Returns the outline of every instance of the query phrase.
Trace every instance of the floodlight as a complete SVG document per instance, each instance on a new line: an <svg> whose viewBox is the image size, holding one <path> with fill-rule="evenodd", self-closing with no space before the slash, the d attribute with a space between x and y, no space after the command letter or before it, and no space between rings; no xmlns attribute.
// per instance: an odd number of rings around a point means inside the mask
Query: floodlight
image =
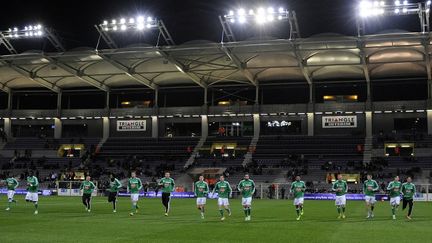
<svg viewBox="0 0 432 243"><path fill-rule="evenodd" d="M228 24L229 23L237 23L243 24L249 22L255 22L260 25L268 22L272 22L276 20L280 21L284 20L288 20L289 14L287 10L281 7L276 10L272 7L264 7L262 6L255 9L250 9L246 12L245 8L240 8L235 11L231 10L224 16Z"/></svg>
<svg viewBox="0 0 432 243"><path fill-rule="evenodd" d="M430 6L432 2L431 0L429 0L425 3L429 6Z"/></svg>
<svg viewBox="0 0 432 243"><path fill-rule="evenodd" d="M104 31L106 32L111 31L115 31L119 30L123 31L132 30L139 30L139 31L143 30L147 28L149 29L158 27L158 20L150 16L146 17L142 16L138 16L135 18L131 17L127 18L122 17L119 20L113 19L110 24L108 21L104 21L100 24L98 28L100 31Z"/></svg>
<svg viewBox="0 0 432 243"><path fill-rule="evenodd" d="M408 1L406 0L404 0L403 3L403 5L408 5Z"/></svg>
<svg viewBox="0 0 432 243"><path fill-rule="evenodd" d="M36 25L28 25L21 29L17 27L10 28L6 31L1 31L0 33L6 38L17 38L36 37L42 37L44 33L43 34L43 29L42 25L38 24Z"/></svg>
<svg viewBox="0 0 432 243"><path fill-rule="evenodd" d="M399 0L396 0L395 3L396 6L400 6L400 4L401 4Z"/></svg>

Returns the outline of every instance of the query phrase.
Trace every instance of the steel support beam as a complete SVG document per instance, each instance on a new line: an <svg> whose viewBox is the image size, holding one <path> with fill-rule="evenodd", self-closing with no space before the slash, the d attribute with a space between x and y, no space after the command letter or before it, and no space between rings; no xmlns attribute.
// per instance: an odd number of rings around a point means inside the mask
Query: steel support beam
<svg viewBox="0 0 432 243"><path fill-rule="evenodd" d="M110 64L115 67L123 71L124 74L141 84L142 84L152 89L156 89L157 85L153 82L153 80L145 78L137 73L136 73L134 68L130 68L126 66L106 55L102 54L98 54L102 59Z"/></svg>
<svg viewBox="0 0 432 243"><path fill-rule="evenodd" d="M237 68L253 85L257 86L257 81L253 74L248 70L246 69L247 65L247 63L242 62L232 51L232 50L228 48L222 43L219 49L224 52L227 56L233 63Z"/></svg>

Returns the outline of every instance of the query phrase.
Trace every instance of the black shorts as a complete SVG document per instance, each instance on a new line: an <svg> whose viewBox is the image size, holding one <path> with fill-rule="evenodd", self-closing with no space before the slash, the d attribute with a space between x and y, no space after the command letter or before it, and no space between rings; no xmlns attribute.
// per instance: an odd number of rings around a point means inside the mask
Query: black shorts
<svg viewBox="0 0 432 243"><path fill-rule="evenodd" d="M117 196L117 192L109 192L108 197L108 202L112 202L116 200Z"/></svg>
<svg viewBox="0 0 432 243"><path fill-rule="evenodd" d="M89 194L83 193L82 198L84 200L90 200L91 198L91 194Z"/></svg>

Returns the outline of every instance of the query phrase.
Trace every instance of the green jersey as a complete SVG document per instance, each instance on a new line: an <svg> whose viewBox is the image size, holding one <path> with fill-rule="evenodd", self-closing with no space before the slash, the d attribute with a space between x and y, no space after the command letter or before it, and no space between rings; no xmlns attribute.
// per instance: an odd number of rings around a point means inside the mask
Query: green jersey
<svg viewBox="0 0 432 243"><path fill-rule="evenodd" d="M203 181L197 181L194 186L194 192L197 198L198 197L207 197L209 191L209 187L207 182Z"/></svg>
<svg viewBox="0 0 432 243"><path fill-rule="evenodd" d="M80 187L81 190L83 190L83 194L92 194L95 188L96 188L95 184L91 181L85 181L87 180L83 181Z"/></svg>
<svg viewBox="0 0 432 243"><path fill-rule="evenodd" d="M389 192L389 196L392 198L396 197L400 197L401 185L403 184L399 181L393 181L388 184L387 189Z"/></svg>
<svg viewBox="0 0 432 243"><path fill-rule="evenodd" d="M16 179L12 177L13 178L8 178L5 180L7 187L8 190L12 190L13 191L17 188L19 184L17 180Z"/></svg>
<svg viewBox="0 0 432 243"><path fill-rule="evenodd" d="M136 178L130 178L128 182L128 190L131 194L135 194L139 193L139 192L142 188L143 187L140 178Z"/></svg>
<svg viewBox="0 0 432 243"><path fill-rule="evenodd" d="M304 182L302 181L294 181L291 185L290 191L293 193L295 198L302 198L304 197L304 193L306 189L306 186Z"/></svg>
<svg viewBox="0 0 432 243"><path fill-rule="evenodd" d="M336 196L342 196L346 194L348 190L348 186L346 181L344 180L337 180L333 183L332 190L336 192Z"/></svg>
<svg viewBox="0 0 432 243"><path fill-rule="evenodd" d="M247 179L249 180L244 179L240 181L238 185L238 189L241 193L243 198L245 198L252 197L255 192L255 184L253 180Z"/></svg>
<svg viewBox="0 0 432 243"><path fill-rule="evenodd" d="M228 198L231 196L232 190L231 186L230 186L229 182L225 181L220 181L218 182L217 182L214 188L213 193L217 192L219 198Z"/></svg>
<svg viewBox="0 0 432 243"><path fill-rule="evenodd" d="M121 182L116 178L114 178L114 181L110 181L110 186L109 191L112 192L118 192L122 186Z"/></svg>
<svg viewBox="0 0 432 243"><path fill-rule="evenodd" d="M27 183L28 187L27 188L28 192L37 193L38 191L38 185L39 187L38 179L34 176L31 176L27 177Z"/></svg>
<svg viewBox="0 0 432 243"><path fill-rule="evenodd" d="M162 192L165 193L170 193L174 191L175 189L175 183L173 179L171 178L167 178L163 177L165 178L160 179L159 184L162 188Z"/></svg>
<svg viewBox="0 0 432 243"><path fill-rule="evenodd" d="M375 192L379 190L379 186L377 182L374 180L366 180L364 183L363 188L364 194L367 196L375 196Z"/></svg>
<svg viewBox="0 0 432 243"><path fill-rule="evenodd" d="M403 196L403 198L409 200L413 199L414 196L416 192L416 188L414 184L412 183L407 182L402 184L402 189L401 189Z"/></svg>

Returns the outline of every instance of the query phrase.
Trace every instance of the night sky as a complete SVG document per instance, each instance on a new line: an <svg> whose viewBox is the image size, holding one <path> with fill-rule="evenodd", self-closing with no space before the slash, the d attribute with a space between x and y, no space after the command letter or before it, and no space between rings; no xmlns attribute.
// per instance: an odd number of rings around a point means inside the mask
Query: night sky
<svg viewBox="0 0 432 243"><path fill-rule="evenodd" d="M356 31L354 13L358 0L289 0L261 1L245 0L241 1L227 0L97 0L52 1L48 0L30 1L17 0L13 1L2 1L2 13L0 17L0 28L4 30L16 26L21 27L33 23L42 23L46 26L54 28L62 38L67 49L85 46L95 48L99 36L92 25L101 23L105 19L134 16L149 13L164 21L177 44L193 40L209 40L217 42L221 40L221 27L218 20L218 15L222 15L239 6L247 7L252 6L283 6L296 11L298 19L302 37L308 37L319 33L333 32L348 35L355 35ZM370 33L376 33L386 29L403 29L413 31L419 31L418 17L414 16L407 16L394 19L389 18L373 23L373 28L369 28ZM118 35L114 38L122 46L140 42L145 43L155 44L156 31L139 36L129 35ZM50 46L40 41L15 41L15 45L20 52L30 49L42 49L50 52ZM289 26L285 23L271 28L266 28L265 34L281 38L288 38L287 30ZM255 34L259 31L251 26L237 31L241 33ZM0 53L5 55L5 49L0 47ZM103 44L100 48L106 48Z"/></svg>

